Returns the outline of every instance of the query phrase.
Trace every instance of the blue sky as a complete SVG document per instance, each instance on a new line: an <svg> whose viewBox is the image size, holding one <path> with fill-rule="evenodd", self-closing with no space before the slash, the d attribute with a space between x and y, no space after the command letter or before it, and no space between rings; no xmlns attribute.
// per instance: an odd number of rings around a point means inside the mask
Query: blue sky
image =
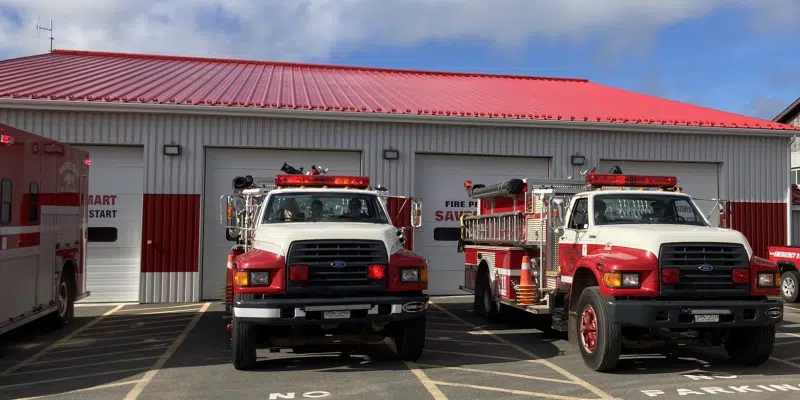
<svg viewBox="0 0 800 400"><path fill-rule="evenodd" d="M772 0L768 3L755 0L670 0L666 3L644 3L632 0L561 0L555 4L537 0L497 0L494 4L475 0L405 0L397 3L378 0L266 0L262 3L245 0L80 0L61 4L40 0L1 0L0 11L0 51L0 59L47 52L47 32L38 40L35 33L35 17L54 18L56 48L209 56L437 70L588 78L595 82L742 114L771 119L800 96L800 53L796 49L800 28L790 14L800 11L800 0Z"/></svg>

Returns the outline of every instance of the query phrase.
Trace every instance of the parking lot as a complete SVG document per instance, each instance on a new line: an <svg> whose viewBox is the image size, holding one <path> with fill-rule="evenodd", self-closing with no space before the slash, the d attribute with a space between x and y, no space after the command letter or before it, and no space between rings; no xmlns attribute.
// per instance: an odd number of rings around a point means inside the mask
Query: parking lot
<svg viewBox="0 0 800 400"><path fill-rule="evenodd" d="M33 398L74 399L208 399L231 398L286 399L506 399L672 399L692 397L736 397L788 399L800 395L800 312L788 310L772 361L756 368L740 368L727 363L723 350L685 351L668 358L661 355L625 356L615 374L597 374L584 367L578 349L568 344L563 335L543 332L527 315L511 315L511 322L489 326L471 312L471 299L466 297L434 298L428 323L428 339L423 357L416 363L405 363L394 358L388 344L345 348L315 348L301 354L260 352L263 360L256 371L235 371L229 361L229 347L221 305L216 303L107 306L77 306L74 324L57 332L44 332L35 324L0 338L0 399Z"/></svg>

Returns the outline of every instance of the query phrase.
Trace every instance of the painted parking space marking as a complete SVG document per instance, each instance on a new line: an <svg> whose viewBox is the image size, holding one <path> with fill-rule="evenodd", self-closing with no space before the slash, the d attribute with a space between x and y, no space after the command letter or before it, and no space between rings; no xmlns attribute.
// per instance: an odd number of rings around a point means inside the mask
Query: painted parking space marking
<svg viewBox="0 0 800 400"><path fill-rule="evenodd" d="M116 314L124 309L121 305L92 320L78 329L28 358L8 368L0 374L0 392L14 390L24 396L11 396L15 398L43 398L134 385L128 395L138 396L135 391L140 390L151 380L154 374L167 361L212 303L194 304L192 310L183 309L182 312L191 312L192 320L188 321L176 314L162 315L154 324L149 312L136 313L126 309L124 314ZM104 382L97 384L87 383L88 387L75 387L75 383L83 379ZM61 391L52 388L52 384L62 384L65 390ZM42 391L54 391L44 395Z"/></svg>
<svg viewBox="0 0 800 400"><path fill-rule="evenodd" d="M523 379L544 381L565 384L578 384L573 381L558 379L533 376L499 371L494 371L462 367L456 367L440 365L437 364L417 363L418 366L425 368L447 369L451 370L469 372L476 372L476 373L493 375L504 376Z"/></svg>
<svg viewBox="0 0 800 400"><path fill-rule="evenodd" d="M511 363L518 362L535 363L546 367L562 377L573 385L581 387L594 395L593 399L615 399L611 395L549 361L542 358L500 336L504 334L541 333L538 329L489 329L488 325L485 329L463 319L431 300L431 307L460 324L466 329L460 330L428 329L429 332L452 335L457 337L431 337L427 339L455 343L464 343L472 335L481 335L504 347L511 349L527 358L502 356L495 353L490 355L475 352L471 353L426 348L425 353L452 355L458 357L471 357L506 361ZM582 399L583 397L566 396L558 394L534 392L516 389L492 387L480 385L434 380L433 384L439 386L446 386L498 392L544 398L569 400ZM430 362L419 363L430 369L450 369L456 371L480 373L491 375L498 375L515 374L515 373L451 366L440 366L436 363ZM548 381L564 385L562 380L553 378L530 376L525 375L525 379ZM483 341L473 340L475 345L484 345ZM459 337L466 336L462 341Z"/></svg>

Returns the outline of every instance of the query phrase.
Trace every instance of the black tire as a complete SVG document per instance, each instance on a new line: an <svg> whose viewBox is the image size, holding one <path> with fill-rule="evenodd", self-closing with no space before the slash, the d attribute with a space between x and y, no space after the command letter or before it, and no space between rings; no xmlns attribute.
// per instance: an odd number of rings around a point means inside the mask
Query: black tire
<svg viewBox="0 0 800 400"><path fill-rule="evenodd" d="M785 302L793 303L797 303L800 293L800 272L796 271L787 271L782 274L781 281L781 295Z"/></svg>
<svg viewBox="0 0 800 400"><path fill-rule="evenodd" d="M762 364L770 358L774 347L776 335L776 325L767 325L769 326L736 328L731 331L728 339L725 344L725 349L732 362L749 366L754 366Z"/></svg>
<svg viewBox="0 0 800 400"><path fill-rule="evenodd" d="M484 317L485 321L491 324L500 322L502 319L502 312L501 305L493 299L491 288L491 283L488 270L478 277L476 284L476 289L474 299L474 308L476 312Z"/></svg>
<svg viewBox="0 0 800 400"><path fill-rule="evenodd" d="M421 356L425 346L427 321L426 317L423 316L406 321L398 331L394 338L396 353L399 358L405 361L417 361Z"/></svg>
<svg viewBox="0 0 800 400"><path fill-rule="evenodd" d="M256 364L257 360L256 343L256 336L252 326L246 323L238 321L236 317L232 318L232 340L233 366L238 370L247 370L253 368Z"/></svg>
<svg viewBox="0 0 800 400"><path fill-rule="evenodd" d="M593 370L599 372L605 372L615 369L621 355L622 343L621 326L608 321L608 312L605 300L598 287L587 287L581 294L578 304L577 315L578 320L577 329L578 343L584 363ZM593 319L595 328L594 335L594 341L587 340L581 330L584 325L584 315L587 319L588 325L591 326Z"/></svg>
<svg viewBox="0 0 800 400"><path fill-rule="evenodd" d="M74 316L75 288L74 275L68 270L64 270L59 279L55 292L56 311L47 316L46 324L49 329L60 329L67 325L73 320Z"/></svg>

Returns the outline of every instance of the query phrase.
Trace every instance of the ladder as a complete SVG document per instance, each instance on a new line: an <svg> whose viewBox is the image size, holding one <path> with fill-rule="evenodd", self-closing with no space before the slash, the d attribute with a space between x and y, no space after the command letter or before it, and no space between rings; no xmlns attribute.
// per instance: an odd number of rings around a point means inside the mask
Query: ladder
<svg viewBox="0 0 800 400"><path fill-rule="evenodd" d="M462 235L465 242L476 242L513 245L523 243L525 239L525 220L523 212L511 212L505 213L463 217Z"/></svg>

